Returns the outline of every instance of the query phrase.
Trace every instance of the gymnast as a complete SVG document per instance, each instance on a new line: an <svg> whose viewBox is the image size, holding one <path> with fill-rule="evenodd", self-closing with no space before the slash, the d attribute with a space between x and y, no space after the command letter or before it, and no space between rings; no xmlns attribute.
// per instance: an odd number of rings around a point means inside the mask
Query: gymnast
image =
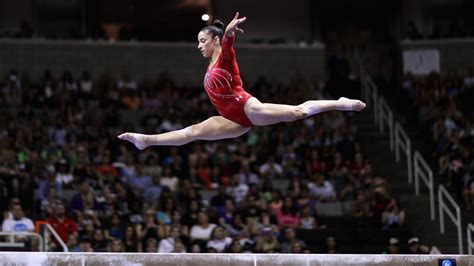
<svg viewBox="0 0 474 266"><path fill-rule="evenodd" d="M337 100L310 100L298 105L291 105L268 103L263 103L245 91L243 87L233 45L236 32L244 33L240 26L245 21L246 17L239 18L238 11L235 16L225 29L221 21L215 20L212 25L204 27L198 34L198 48L204 57L209 59L209 64L204 79L204 88L211 102L215 107L220 115L211 117L200 123L192 125L182 129L159 134L149 135L127 132L118 136L119 139L126 140L134 144L138 149L142 150L150 146L161 145L180 146L196 140L215 140L238 137L250 131L253 126L264 126L276 124L282 122L290 122L302 119L323 112L335 110L344 111L360 111L367 106L361 101L342 97Z"/></svg>

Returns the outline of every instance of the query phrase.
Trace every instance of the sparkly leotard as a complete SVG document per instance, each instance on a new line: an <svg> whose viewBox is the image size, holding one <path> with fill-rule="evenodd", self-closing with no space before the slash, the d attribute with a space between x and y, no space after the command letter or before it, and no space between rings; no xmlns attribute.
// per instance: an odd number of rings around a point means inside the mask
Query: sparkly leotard
<svg viewBox="0 0 474 266"><path fill-rule="evenodd" d="M235 37L228 37L224 35L221 42L221 52L215 64L209 67L204 78L204 87L209 97L211 102L216 108L220 115L245 127L250 127L253 125L245 113L244 106L247 100L252 97L252 96L243 89L234 49L233 45Z"/></svg>

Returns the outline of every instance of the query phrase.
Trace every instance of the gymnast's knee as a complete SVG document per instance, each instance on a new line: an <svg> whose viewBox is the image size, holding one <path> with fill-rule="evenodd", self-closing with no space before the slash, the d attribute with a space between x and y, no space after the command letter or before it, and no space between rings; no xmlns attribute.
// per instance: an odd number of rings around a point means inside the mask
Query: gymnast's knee
<svg viewBox="0 0 474 266"><path fill-rule="evenodd" d="M296 120L303 119L307 117L308 115L308 114L304 109L304 108L297 106L296 106L293 111L293 115L295 119Z"/></svg>

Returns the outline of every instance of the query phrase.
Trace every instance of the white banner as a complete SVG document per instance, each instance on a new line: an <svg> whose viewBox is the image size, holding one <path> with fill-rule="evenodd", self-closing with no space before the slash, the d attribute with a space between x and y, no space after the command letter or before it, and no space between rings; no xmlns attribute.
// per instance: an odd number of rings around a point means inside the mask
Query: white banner
<svg viewBox="0 0 474 266"><path fill-rule="evenodd" d="M415 75L427 75L434 71L434 72L440 73L440 55L438 49L424 49L422 50L418 49L416 50L404 50L403 55L404 74L410 72Z"/></svg>

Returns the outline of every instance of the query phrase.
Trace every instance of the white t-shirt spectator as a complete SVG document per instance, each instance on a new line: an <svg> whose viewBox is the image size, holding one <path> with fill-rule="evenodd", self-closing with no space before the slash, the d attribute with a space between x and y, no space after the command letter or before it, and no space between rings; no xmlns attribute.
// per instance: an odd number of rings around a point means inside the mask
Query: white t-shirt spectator
<svg viewBox="0 0 474 266"><path fill-rule="evenodd" d="M207 247L209 248L213 248L218 252L223 252L226 247L232 243L232 238L228 237L223 238L225 239L215 239L211 240L207 243Z"/></svg>
<svg viewBox="0 0 474 266"><path fill-rule="evenodd" d="M233 198L237 203L242 201L247 194L249 187L247 184L243 183L240 183L236 186L231 186L227 188L227 193L233 197Z"/></svg>
<svg viewBox="0 0 474 266"><path fill-rule="evenodd" d="M266 163L261 166L260 166L259 170L260 174L264 175L266 174L271 178L282 175L283 173L283 169L281 165L277 163L271 163L273 164Z"/></svg>
<svg viewBox="0 0 474 266"><path fill-rule="evenodd" d="M173 249L174 251L175 240L171 237L167 237L169 238L162 239L159 244L158 253L172 253Z"/></svg>
<svg viewBox="0 0 474 266"><path fill-rule="evenodd" d="M259 176L256 174L249 171L247 172L243 172L239 173L239 181L240 183L249 184L258 184L259 182Z"/></svg>
<svg viewBox="0 0 474 266"><path fill-rule="evenodd" d="M18 220L14 220L13 218L9 218L3 221L2 226L2 232L29 232L34 231L34 225L31 219L24 217Z"/></svg>
<svg viewBox="0 0 474 266"><path fill-rule="evenodd" d="M178 187L178 183L179 181L178 177L174 176L167 177L165 176L166 177L161 177L161 178L160 182L161 186L165 186L169 188L172 192L174 192L176 191Z"/></svg>
<svg viewBox="0 0 474 266"><path fill-rule="evenodd" d="M210 223L207 228L204 228L199 225L195 225L191 228L190 235L191 240L197 240L195 239L202 240L208 240L212 237L211 236L213 229L217 226L214 224Z"/></svg>
<svg viewBox="0 0 474 266"><path fill-rule="evenodd" d="M316 184L312 183L308 184L308 188L310 189L310 193L312 197L323 199L330 199L335 197L336 195L334 189L332 185L329 181L324 181L324 185L320 186Z"/></svg>

